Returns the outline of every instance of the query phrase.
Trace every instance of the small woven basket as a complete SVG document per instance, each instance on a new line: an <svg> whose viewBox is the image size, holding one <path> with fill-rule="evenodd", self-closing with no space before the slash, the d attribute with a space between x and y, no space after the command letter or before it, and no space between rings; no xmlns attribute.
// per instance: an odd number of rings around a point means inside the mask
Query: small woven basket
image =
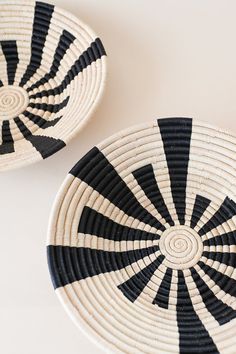
<svg viewBox="0 0 236 354"><path fill-rule="evenodd" d="M15 0L3 0L0 4L0 141L0 171L21 166L46 158L64 147L71 138L75 136L90 116L97 104L103 92L106 73L106 53L100 40L93 31L71 14L59 8L49 4L40 2Z"/></svg>
<svg viewBox="0 0 236 354"><path fill-rule="evenodd" d="M122 353L205 353L236 353L236 200L236 137L211 126L183 118L161 119L153 123L131 128L106 140L90 151L72 168L57 197L50 222L48 248L48 260L51 276L57 295L77 325L93 338L109 352Z"/></svg>

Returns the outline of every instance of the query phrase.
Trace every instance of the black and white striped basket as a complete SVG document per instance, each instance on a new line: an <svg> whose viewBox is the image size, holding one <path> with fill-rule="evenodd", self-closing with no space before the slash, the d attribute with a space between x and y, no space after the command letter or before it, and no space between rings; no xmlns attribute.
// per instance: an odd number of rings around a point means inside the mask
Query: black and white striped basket
<svg viewBox="0 0 236 354"><path fill-rule="evenodd" d="M236 343L236 148L236 137L214 127L186 118L173 118L133 127L106 140L87 153L72 169L63 184L56 200L50 222L48 246L48 260L51 276L57 295L75 322L109 352L122 353L186 353L235 353Z"/></svg>
<svg viewBox="0 0 236 354"><path fill-rule="evenodd" d="M57 7L41 2L18 0L1 0L0 5L0 170L17 167L46 158L64 147L71 138L75 136L94 110L102 94L104 86L106 73L106 55L102 44L93 31L71 14Z"/></svg>

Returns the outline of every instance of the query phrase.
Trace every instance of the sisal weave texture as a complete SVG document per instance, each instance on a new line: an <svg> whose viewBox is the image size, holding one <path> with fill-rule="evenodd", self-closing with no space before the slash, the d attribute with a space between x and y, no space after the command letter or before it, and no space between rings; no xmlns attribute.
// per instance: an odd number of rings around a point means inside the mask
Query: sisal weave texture
<svg viewBox="0 0 236 354"><path fill-rule="evenodd" d="M45 158L53 154L65 146L79 131L91 115L98 103L103 91L106 73L106 54L101 41L92 30L73 15L62 9L47 3L21 0L3 0L0 4L0 159L0 170L4 170L22 166Z"/></svg>
<svg viewBox="0 0 236 354"><path fill-rule="evenodd" d="M126 353L186 353L235 353L236 343L236 143L236 137L217 128L186 118L159 119L152 123L134 127L113 136L92 149L74 166L65 180L56 199L50 223L48 245L48 262L54 287L62 303L78 326L86 332L109 352Z"/></svg>

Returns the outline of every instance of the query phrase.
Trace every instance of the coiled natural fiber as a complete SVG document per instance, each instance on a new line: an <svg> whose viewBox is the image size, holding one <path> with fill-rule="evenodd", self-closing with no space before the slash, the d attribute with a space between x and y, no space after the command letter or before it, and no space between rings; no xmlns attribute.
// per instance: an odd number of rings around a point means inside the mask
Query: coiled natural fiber
<svg viewBox="0 0 236 354"><path fill-rule="evenodd" d="M71 14L55 6L41 2L14 0L3 0L0 4L0 171L21 166L46 158L64 147L71 138L75 136L90 116L97 104L102 94L106 75L106 55L102 44L93 31Z"/></svg>
<svg viewBox="0 0 236 354"><path fill-rule="evenodd" d="M73 167L62 186L55 203L49 228L48 259L53 284L61 301L76 323L109 352L126 353L236 353L236 140L235 136L214 127L186 118L173 118L133 127L106 140L90 151Z"/></svg>

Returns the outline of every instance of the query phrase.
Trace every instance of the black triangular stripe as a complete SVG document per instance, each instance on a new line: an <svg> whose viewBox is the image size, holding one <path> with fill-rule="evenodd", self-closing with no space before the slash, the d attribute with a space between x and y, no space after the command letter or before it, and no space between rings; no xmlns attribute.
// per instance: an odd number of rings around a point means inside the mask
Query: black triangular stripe
<svg viewBox="0 0 236 354"><path fill-rule="evenodd" d="M94 62L99 59L106 54L100 39L98 38L92 43L91 43L90 47L85 51L81 55L76 61L69 71L68 71L61 84L55 88L47 90L45 90L29 96L31 98L36 98L45 96L47 97L51 95L55 96L61 94L66 88L74 79L77 75Z"/></svg>
<svg viewBox="0 0 236 354"><path fill-rule="evenodd" d="M18 52L17 49L17 45L15 40L8 40L6 41L1 41L2 50L6 60L7 66L8 83L9 85L13 85L14 84L16 69L17 71L17 66L19 62Z"/></svg>
<svg viewBox="0 0 236 354"><path fill-rule="evenodd" d="M31 143L35 148L41 155L43 159L44 159L50 156L60 150L66 145L62 140L53 138L52 137L35 135L32 135L28 137L27 140L31 142Z"/></svg>
<svg viewBox="0 0 236 354"><path fill-rule="evenodd" d="M215 354L219 352L213 340L210 336L204 325L195 311L193 307L183 273L180 269L178 272L178 281L177 304L177 321L179 332L179 340L180 354L209 353Z"/></svg>
<svg viewBox="0 0 236 354"><path fill-rule="evenodd" d="M164 276L157 292L155 299L153 300L153 304L157 304L158 306L163 308L168 309L169 299L169 295L171 286L172 276L173 271L171 268L167 268Z"/></svg>
<svg viewBox="0 0 236 354"><path fill-rule="evenodd" d="M54 126L59 122L62 117L62 116L55 118L52 120L47 120L38 115L36 115L30 112L24 110L23 115L39 127L39 128L44 129L48 128L49 127Z"/></svg>
<svg viewBox="0 0 236 354"><path fill-rule="evenodd" d="M62 117L62 116L55 118L52 120L47 120L40 116L26 110L22 114L30 120L40 128L43 129L56 125ZM31 103L30 102L29 107L35 108L41 110L47 111L52 113L56 113L66 106L69 100L69 97L68 97L60 103L58 104L49 104L51 105L44 103Z"/></svg>
<svg viewBox="0 0 236 354"><path fill-rule="evenodd" d="M232 200L229 198L227 196L219 208L211 218L206 224L202 226L198 233L201 236L212 230L212 229L217 227L230 219L234 216L236 215L236 203Z"/></svg>
<svg viewBox="0 0 236 354"><path fill-rule="evenodd" d="M217 261L231 267L236 268L236 253L232 252L227 252L221 251L223 252L217 251L204 251L202 254L202 256L207 257L205 258L211 259L215 261Z"/></svg>
<svg viewBox="0 0 236 354"><path fill-rule="evenodd" d="M163 231L165 230L165 227L142 206L138 201L133 193L119 175L113 166L98 148L94 147L74 166L70 172L71 174L85 182L120 209L128 215L154 227Z"/></svg>
<svg viewBox="0 0 236 354"><path fill-rule="evenodd" d="M205 211L209 205L210 204L210 200L200 195L196 195L195 202L193 209L191 220L190 224L191 228L195 228L195 227L199 221Z"/></svg>
<svg viewBox="0 0 236 354"><path fill-rule="evenodd" d="M157 184L152 165L150 164L149 164L134 171L133 174L138 183L143 190L147 197L155 207L156 209L163 218L173 227L174 223L169 212L162 195Z"/></svg>
<svg viewBox="0 0 236 354"><path fill-rule="evenodd" d="M67 106L68 102L70 97L68 95L61 103L55 104L39 103L35 103L33 102L29 103L28 107L30 107L34 109L42 110L46 112L57 113L62 109ZM26 112L29 113L27 110ZM23 113L25 114L25 112Z"/></svg>
<svg viewBox="0 0 236 354"><path fill-rule="evenodd" d="M236 311L234 310L229 306L224 303L216 297L212 291L203 280L199 275L193 267L191 270L192 277L198 289L204 303L207 309L211 314L218 322L221 326L222 325L230 321L235 318L236 318Z"/></svg>
<svg viewBox="0 0 236 354"><path fill-rule="evenodd" d="M198 264L201 268L224 292L229 294L234 297L236 297L236 280L232 278L231 278L225 274L222 273L207 265L201 261L199 261Z"/></svg>
<svg viewBox="0 0 236 354"><path fill-rule="evenodd" d="M39 80L37 82L27 89L28 92L33 90L41 85L43 85L49 81L50 79L55 77L58 71L61 62L64 56L72 43L74 42L75 38L72 34L65 30L64 29L61 35L54 55L53 62L49 71L49 73L45 74L45 76Z"/></svg>
<svg viewBox="0 0 236 354"><path fill-rule="evenodd" d="M61 149L66 145L64 141L50 137L46 136L34 135L33 136L31 132L20 119L19 117L18 117L14 119L14 120L18 127L21 132L25 138L26 140L30 141L33 146L41 155L43 159L44 159L50 156Z"/></svg>
<svg viewBox="0 0 236 354"><path fill-rule="evenodd" d="M26 71L21 79L20 86L24 86L30 78L34 75L41 64L43 52L43 50L48 32L53 12L54 12L54 6L52 5L37 1L35 7L32 35L31 46L31 55L30 62L27 67Z"/></svg>
<svg viewBox="0 0 236 354"><path fill-rule="evenodd" d="M8 120L4 120L2 123L2 143L0 146L0 155L1 155L14 152L14 142L10 129L10 124Z"/></svg>
<svg viewBox="0 0 236 354"><path fill-rule="evenodd" d="M147 285L154 273L158 268L162 262L165 256L161 255L160 256L156 258L154 262L153 262L143 269L138 272L125 282L119 285L118 287L127 298L132 302L134 302L140 295L143 291L144 289Z"/></svg>
<svg viewBox="0 0 236 354"><path fill-rule="evenodd" d="M232 231L232 232L225 233L211 238L205 240L203 243L204 246L217 246L232 245L236 245L236 231Z"/></svg>
<svg viewBox="0 0 236 354"><path fill-rule="evenodd" d="M158 247L153 247L135 250L120 252L112 252L100 250L81 247L81 248L65 246L51 246L53 245L47 247L48 255L48 262L53 283L55 288L61 287L71 283L97 275L118 270L130 265L135 262L151 254L155 253L158 249Z"/></svg>
<svg viewBox="0 0 236 354"><path fill-rule="evenodd" d="M139 241L156 240L161 237L156 234L151 233L143 230L136 229L121 225L117 223L100 213L86 206L83 210L80 220L78 228L78 232L80 233L93 235L114 241L133 241L137 240Z"/></svg>
<svg viewBox="0 0 236 354"><path fill-rule="evenodd" d="M188 118L169 118L167 119L158 119L158 123L162 139L167 162L170 178L171 187L172 195L178 217L180 224L185 224L186 194L186 189L190 148L192 129L192 119Z"/></svg>

